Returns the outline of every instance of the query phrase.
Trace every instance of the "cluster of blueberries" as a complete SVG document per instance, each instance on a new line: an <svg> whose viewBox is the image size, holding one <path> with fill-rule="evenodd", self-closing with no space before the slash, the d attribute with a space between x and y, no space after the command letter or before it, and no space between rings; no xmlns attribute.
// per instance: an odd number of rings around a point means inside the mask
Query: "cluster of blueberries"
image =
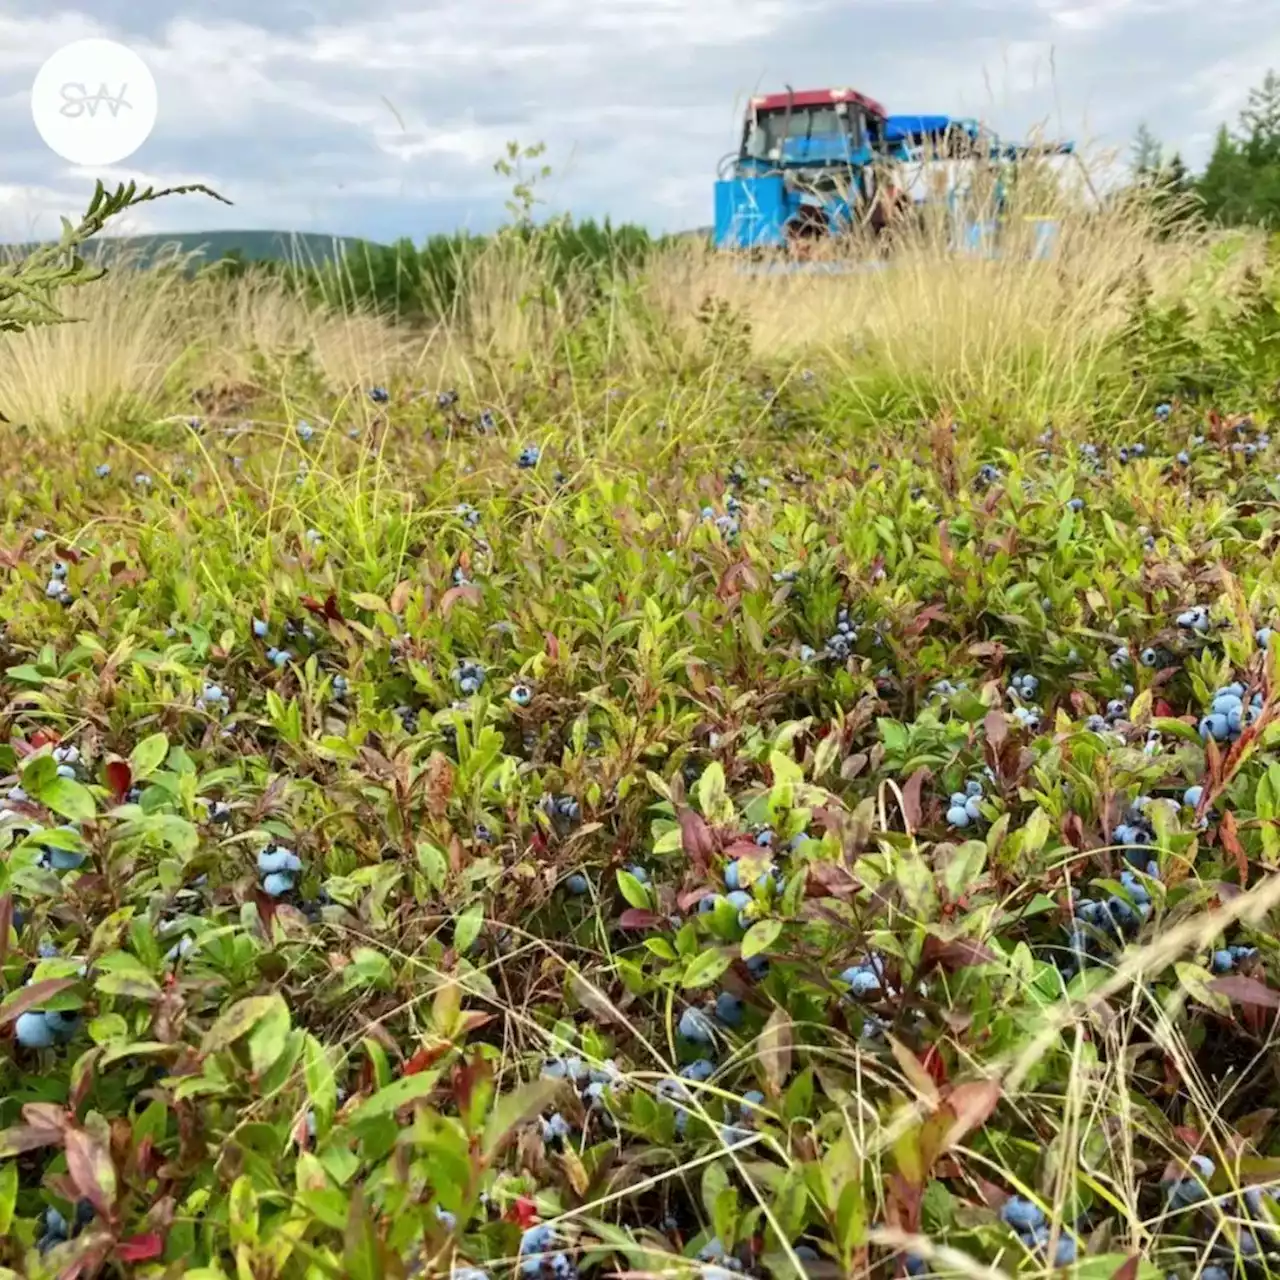
<svg viewBox="0 0 1280 1280"><path fill-rule="evenodd" d="M52 599L65 606L72 604L74 598L66 582L68 567L65 562L60 561L55 563L52 569L50 578L45 589L46 598Z"/></svg>
<svg viewBox="0 0 1280 1280"><path fill-rule="evenodd" d="M716 1071L715 1064L711 1057L703 1056L681 1067L677 1077L660 1080L656 1090L659 1099L676 1104L675 1133L682 1138L686 1135L690 1111L680 1104L692 1101L691 1085L701 1084L710 1080ZM735 1103L724 1107L718 1133L721 1141L727 1146L741 1142L751 1137L765 1101L763 1093L758 1090L749 1090ZM681 1019L681 1034L692 1040L686 1030L686 1020L691 1013L696 1015L697 1026L692 1028L699 1038L693 1042L711 1044L712 1024L701 1011L689 1009Z"/></svg>
<svg viewBox="0 0 1280 1280"><path fill-rule="evenodd" d="M548 1224L539 1224L529 1228L523 1233L519 1248L521 1260L520 1274L528 1279L546 1277L550 1280L573 1280L577 1275L577 1269L567 1252L557 1249L558 1240L555 1230Z"/></svg>
<svg viewBox="0 0 1280 1280"><path fill-rule="evenodd" d="M1233 741L1239 738L1244 728L1258 719L1262 712L1263 698L1260 692L1255 693L1247 706L1244 701L1247 690L1241 682L1234 682L1215 691L1209 713L1200 719L1199 732L1202 740L1207 741L1212 738L1216 742Z"/></svg>
<svg viewBox="0 0 1280 1280"><path fill-rule="evenodd" d="M1257 1260L1266 1250L1263 1245L1274 1247L1276 1236L1265 1202L1270 1200L1272 1207L1280 1203L1280 1189L1251 1186L1243 1190L1244 1207L1250 1218L1267 1226L1264 1231L1237 1230L1234 1241L1218 1233L1212 1250L1215 1256L1225 1259ZM1212 1198L1208 1185L1217 1170L1212 1158L1197 1153L1187 1160L1190 1173L1165 1180L1163 1184L1167 1204L1171 1210L1188 1210L1209 1203ZM1199 1273L1203 1280L1228 1280L1231 1272L1227 1266L1214 1263L1204 1267Z"/></svg>
<svg viewBox="0 0 1280 1280"><path fill-rule="evenodd" d="M838 613L835 632L826 640L824 648L825 656L841 662L847 660L858 639L858 629L852 620L847 606L841 606Z"/></svg>
<svg viewBox="0 0 1280 1280"><path fill-rule="evenodd" d="M274 898L282 897L294 888L296 877L302 870L302 863L296 852L274 843L258 853L257 864L264 892Z"/></svg>
<svg viewBox="0 0 1280 1280"><path fill-rule="evenodd" d="M542 798L541 807L557 828L563 831L573 828L580 822L581 812L579 802L572 795L549 795Z"/></svg>
<svg viewBox="0 0 1280 1280"><path fill-rule="evenodd" d="M464 697L468 697L478 692L484 682L486 674L484 667L474 662L467 660L463 660L453 669L453 678L460 692Z"/></svg>
<svg viewBox="0 0 1280 1280"><path fill-rule="evenodd" d="M521 451L517 459L517 466L522 469L531 469L537 466L541 457L541 449L535 445L527 445Z"/></svg>
<svg viewBox="0 0 1280 1280"><path fill-rule="evenodd" d="M1033 1202L1018 1196L1011 1196L1000 1209L1000 1218L1014 1230L1023 1244L1032 1252L1046 1252L1052 1235L1045 1212ZM1059 1234L1052 1261L1053 1267L1065 1267L1075 1262L1079 1245L1074 1237L1064 1230Z"/></svg>
<svg viewBox="0 0 1280 1280"><path fill-rule="evenodd" d="M96 1212L91 1201L85 1197L76 1202L73 1223L69 1225L63 1213L51 1206L47 1207L43 1216L43 1231L37 1242L37 1249L43 1256L56 1247L79 1235L94 1219Z"/></svg>
<svg viewBox="0 0 1280 1280"><path fill-rule="evenodd" d="M591 1066L577 1056L546 1059L541 1069L542 1076L551 1079L565 1079L571 1083L584 1106L599 1111L602 1119L609 1117L604 1105L607 1094L622 1087L624 1082L621 1072L613 1060L608 1060L597 1066ZM543 1141L548 1144L565 1139L571 1134L573 1125L559 1111L539 1118Z"/></svg>
<svg viewBox="0 0 1280 1280"><path fill-rule="evenodd" d="M736 495L731 494L727 497L725 505L726 509L725 514L717 516L714 508L708 505L701 509L701 517L704 521L713 522L726 540L731 540L736 537L740 530L740 517L742 505Z"/></svg>
<svg viewBox="0 0 1280 1280"><path fill-rule="evenodd" d="M949 826L956 829L962 829L982 819L981 804L983 797L983 789L981 783L975 780L969 780L963 792L951 793L946 819Z"/></svg>
<svg viewBox="0 0 1280 1280"><path fill-rule="evenodd" d="M44 1049L67 1043L74 1035L79 1023L79 1017L76 1013L51 1010L30 1010L20 1014L15 1023L15 1036L18 1044L27 1049Z"/></svg>

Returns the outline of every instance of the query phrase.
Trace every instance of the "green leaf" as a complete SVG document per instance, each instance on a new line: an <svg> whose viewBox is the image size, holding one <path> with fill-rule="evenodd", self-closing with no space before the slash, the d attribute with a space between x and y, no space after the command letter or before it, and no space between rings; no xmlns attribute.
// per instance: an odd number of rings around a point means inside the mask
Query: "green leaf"
<svg viewBox="0 0 1280 1280"><path fill-rule="evenodd" d="M555 1079L539 1078L499 1097L496 1101L485 1125L483 1147L486 1157L493 1155L518 1126L543 1110L561 1090L563 1082Z"/></svg>
<svg viewBox="0 0 1280 1280"><path fill-rule="evenodd" d="M1179 961L1174 964L1175 974L1183 990L1196 1001L1217 1012L1227 1016L1230 1012L1230 1001L1223 993L1212 989L1213 975L1201 966L1188 962Z"/></svg>
<svg viewBox="0 0 1280 1280"><path fill-rule="evenodd" d="M18 1165L10 1160L0 1167L0 1237L7 1237L12 1225L18 1187Z"/></svg>
<svg viewBox="0 0 1280 1280"><path fill-rule="evenodd" d="M717 761L712 761L704 770L697 782L697 794L700 812L708 822L713 823L731 820L733 814L732 805L726 795L726 780L723 766ZM726 805L728 809L728 817L725 816Z"/></svg>
<svg viewBox="0 0 1280 1280"><path fill-rule="evenodd" d="M261 1076L276 1062L284 1051L291 1029L290 1011L284 997L278 997L256 1023L249 1035L248 1048L251 1066L255 1074Z"/></svg>
<svg viewBox="0 0 1280 1280"><path fill-rule="evenodd" d="M966 892L983 872L987 859L987 848L985 842L980 840L969 840L957 847L945 867L942 877L949 901L955 902Z"/></svg>
<svg viewBox="0 0 1280 1280"><path fill-rule="evenodd" d="M461 954L467 954L475 942L484 920L483 902L475 902L456 917L454 929L454 949Z"/></svg>
<svg viewBox="0 0 1280 1280"><path fill-rule="evenodd" d="M344 1237L343 1266L343 1275L354 1280L382 1280L387 1273L383 1258L383 1249L375 1223L365 1206L363 1192L357 1187L351 1198L350 1209Z"/></svg>
<svg viewBox="0 0 1280 1280"><path fill-rule="evenodd" d="M245 998L233 1005L220 1016L205 1034L201 1044L201 1054L206 1055L225 1049L252 1030L263 1019L271 1015L279 1006L285 1005L286 1017L288 1011L282 996L275 992L271 995Z"/></svg>
<svg viewBox="0 0 1280 1280"><path fill-rule="evenodd" d="M304 1077L310 1103L316 1115L318 1136L324 1137L332 1121L337 1108L337 1091L335 1073L324 1046L315 1036L307 1032L304 1044Z"/></svg>
<svg viewBox="0 0 1280 1280"><path fill-rule="evenodd" d="M720 978L730 966L731 960L728 954L719 950L705 950L695 956L686 969L681 984L686 988L699 988L709 986Z"/></svg>
<svg viewBox="0 0 1280 1280"><path fill-rule="evenodd" d="M168 754L169 742L166 734L159 732L148 737L136 745L130 757L130 766L135 780L146 778L156 771Z"/></svg>
<svg viewBox="0 0 1280 1280"><path fill-rule="evenodd" d="M741 944L741 953L744 960L760 954L768 950L776 940L783 928L782 922L776 919L763 919L753 924L744 937Z"/></svg>
<svg viewBox="0 0 1280 1280"><path fill-rule="evenodd" d="M347 1123L354 1126L393 1114L401 1108L430 1094L436 1085L440 1072L433 1070L403 1077L385 1086L360 1105L354 1112Z"/></svg>
<svg viewBox="0 0 1280 1280"><path fill-rule="evenodd" d="M56 776L40 787L38 793L32 793L43 804L71 821L91 821L96 815L96 806L92 794L85 786L72 779Z"/></svg>
<svg viewBox="0 0 1280 1280"><path fill-rule="evenodd" d="M647 909L651 906L648 892L643 884L632 874L624 870L618 870L616 874L617 882L621 893L630 906L639 909Z"/></svg>

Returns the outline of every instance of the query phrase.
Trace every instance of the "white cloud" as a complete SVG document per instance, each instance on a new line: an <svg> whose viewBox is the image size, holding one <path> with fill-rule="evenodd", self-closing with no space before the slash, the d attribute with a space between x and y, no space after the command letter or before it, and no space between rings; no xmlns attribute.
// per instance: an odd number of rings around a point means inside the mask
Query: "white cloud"
<svg viewBox="0 0 1280 1280"><path fill-rule="evenodd" d="M491 225L503 216L504 184L491 170L507 139L544 140L557 175L547 189L557 207L670 229L709 222L715 163L736 142L743 101L755 90L853 83L894 110L979 115L1010 136L1033 130L1097 137L1123 147L1144 118L1164 141L1201 160L1219 119L1235 117L1249 85L1280 60L1280 45L1265 7L1239 0L1040 0L705 0L364 0L356 7L343 0L189 0L179 16L162 0L94 0L90 11L49 7L50 0L10 0L0 22L0 135L9 186L0 193L0 221L17 212L56 229L55 212L75 215L94 176L68 169L42 147L31 124L27 92L37 66L61 44L93 34L121 39L148 60L160 88L161 112L155 133L130 163L158 182L196 173L237 202L231 210L199 200L164 201L145 212L149 224L177 229L257 226L420 238L432 230Z"/></svg>

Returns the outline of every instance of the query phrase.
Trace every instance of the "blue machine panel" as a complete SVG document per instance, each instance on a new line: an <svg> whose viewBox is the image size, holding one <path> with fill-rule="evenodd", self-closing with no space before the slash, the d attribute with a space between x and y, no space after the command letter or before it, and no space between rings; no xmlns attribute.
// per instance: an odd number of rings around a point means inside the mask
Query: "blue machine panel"
<svg viewBox="0 0 1280 1280"><path fill-rule="evenodd" d="M736 249L786 245L785 225L789 214L787 195L783 179L779 174L773 176L732 178L718 181L715 187L715 244L717 248Z"/></svg>

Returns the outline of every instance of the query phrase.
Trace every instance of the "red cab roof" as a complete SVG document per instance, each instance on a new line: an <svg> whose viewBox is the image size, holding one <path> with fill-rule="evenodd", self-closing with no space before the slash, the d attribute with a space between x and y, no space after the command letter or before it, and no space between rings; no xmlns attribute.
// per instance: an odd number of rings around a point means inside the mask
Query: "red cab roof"
<svg viewBox="0 0 1280 1280"><path fill-rule="evenodd" d="M829 105L833 103L844 102L856 103L873 115L884 118L888 115L885 108L877 102L851 89L845 88L833 88L761 95L751 99L750 106L753 110L764 110L785 109L789 103L795 108L806 108Z"/></svg>

